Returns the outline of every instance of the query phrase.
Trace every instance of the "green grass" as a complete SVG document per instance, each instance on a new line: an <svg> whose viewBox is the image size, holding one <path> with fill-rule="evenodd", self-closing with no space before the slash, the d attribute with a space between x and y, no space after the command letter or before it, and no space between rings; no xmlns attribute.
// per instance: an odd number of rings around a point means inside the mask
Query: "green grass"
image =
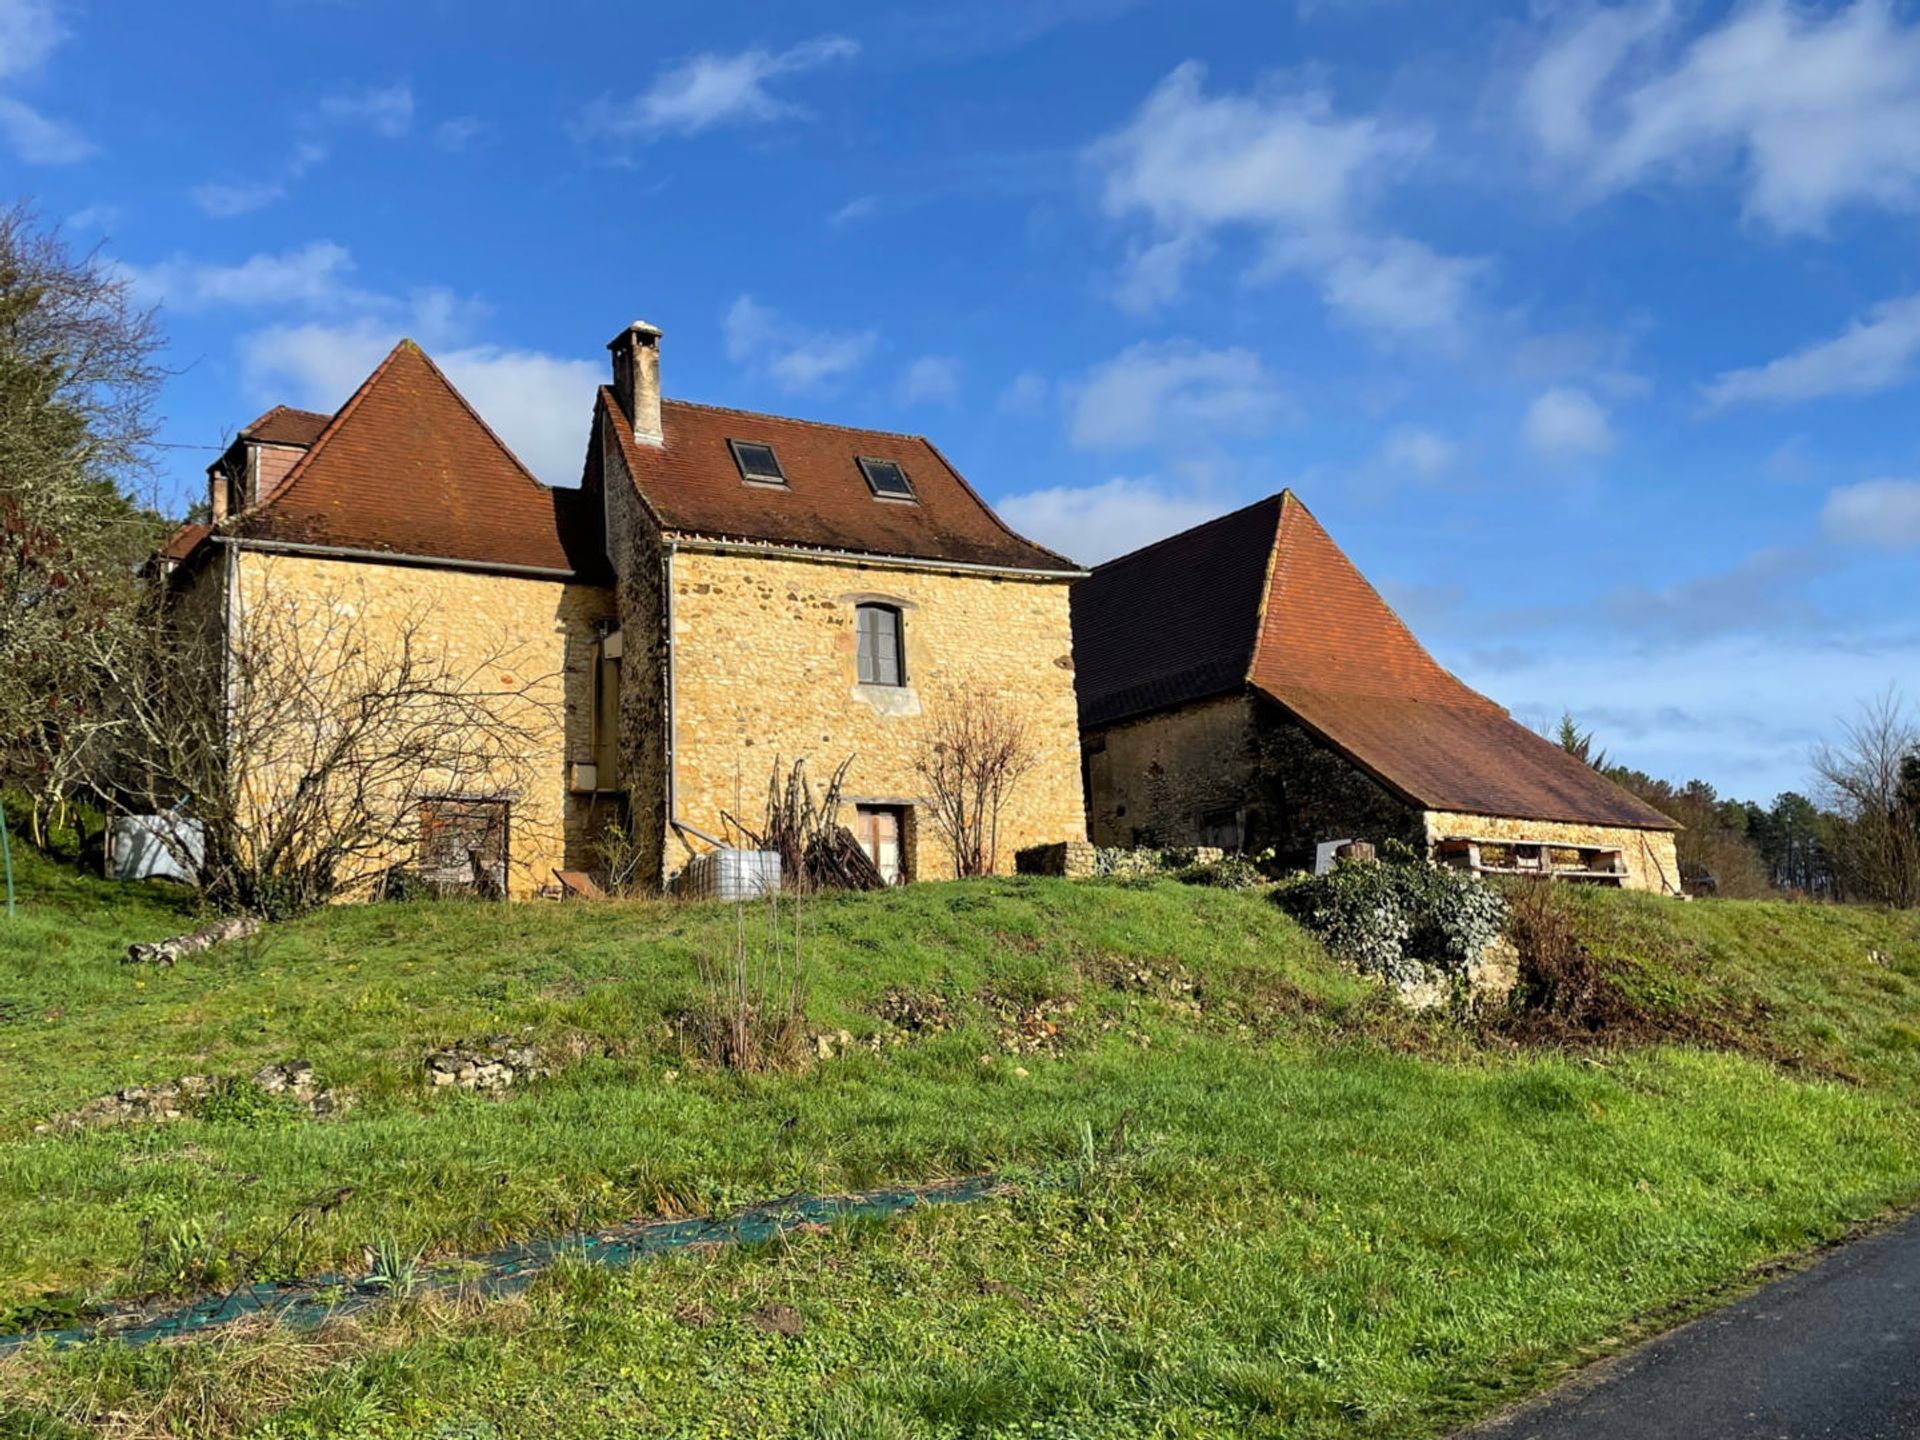
<svg viewBox="0 0 1920 1440"><path fill-rule="evenodd" d="M362 1246L445 1254L648 1214L702 1213L763 1198L994 1170L1017 1182L991 1201L607 1272L565 1265L522 1300L481 1305L416 1298L314 1333L260 1326L236 1337L128 1351L107 1344L0 1359L0 1433L523 1436L672 1435L1430 1435L1538 1385L1594 1347L1920 1193L1920 921L1862 910L1580 896L1582 928L1655 1011L1710 1020L1724 1047L1524 1052L1446 1020L1403 1017L1262 898L1179 886L993 880L815 902L806 911L811 1029L880 1038L880 1046L781 1075L735 1076L688 1060L673 1023L697 998L696 959L727 948L735 916L723 907L416 905L329 911L166 969L119 965L125 942L178 928L165 898L89 883L28 856L29 913L0 939L0 1309L73 1307L236 1278L235 1253L266 1275L361 1266ZM228 1076L298 1055L357 1102L339 1119L253 1105L179 1123L40 1136L33 1126L115 1087L198 1073ZM497 1100L430 1090L419 1063L430 1046L522 1030L570 1060L561 1073ZM902 1038L875 1014L891 990L945 1011L951 1028ZM1039 1007L1061 1028L1054 1051L1008 1053L1006 1017ZM799 1311L799 1336L762 1334L753 1312L775 1302ZM350 1186L346 1202L287 1227L303 1206Z"/></svg>

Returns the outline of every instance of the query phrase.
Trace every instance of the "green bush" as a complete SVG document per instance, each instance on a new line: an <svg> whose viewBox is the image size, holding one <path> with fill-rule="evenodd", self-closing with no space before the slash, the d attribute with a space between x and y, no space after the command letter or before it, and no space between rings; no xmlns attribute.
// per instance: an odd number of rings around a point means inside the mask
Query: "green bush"
<svg viewBox="0 0 1920 1440"><path fill-rule="evenodd" d="M1184 883L1239 891L1257 888L1271 883L1270 879L1253 859L1237 853L1230 853L1214 861L1189 865L1176 872L1176 877Z"/></svg>
<svg viewBox="0 0 1920 1440"><path fill-rule="evenodd" d="M1382 861L1340 862L1328 874L1301 878L1281 888L1275 899L1295 918L1317 933L1330 950L1365 973L1379 975L1396 984L1417 983L1435 974L1459 980L1501 934L1507 912L1506 901L1494 887L1466 872L1431 865L1401 847Z"/></svg>

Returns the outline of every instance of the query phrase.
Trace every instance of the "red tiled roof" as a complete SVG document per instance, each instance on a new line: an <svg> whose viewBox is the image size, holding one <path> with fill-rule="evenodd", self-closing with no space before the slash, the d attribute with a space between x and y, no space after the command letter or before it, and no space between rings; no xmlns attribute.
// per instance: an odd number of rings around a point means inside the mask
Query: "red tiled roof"
<svg viewBox="0 0 1920 1440"><path fill-rule="evenodd" d="M931 443L922 437L851 428L672 400L662 401L663 445L640 444L611 387L602 387L596 417L611 422L635 485L664 530L673 533L1024 570L1079 572L1076 564L1023 538L1004 524ZM727 442L731 439L771 444L788 481L786 488L745 484ZM918 503L875 498L856 461L859 457L893 460L907 476Z"/></svg>
<svg viewBox="0 0 1920 1440"><path fill-rule="evenodd" d="M1285 493L1101 567L1074 591L1075 650L1083 729L1236 689L1245 682L1275 701L1381 782L1424 808L1497 816L1670 830L1674 822L1528 729L1438 665L1295 496ZM1257 586L1246 583L1256 549L1266 572ZM1238 677L1226 678L1234 658L1248 657Z"/></svg>
<svg viewBox="0 0 1920 1440"><path fill-rule="evenodd" d="M325 414L276 405L241 430L237 438L271 444L311 447L333 417Z"/></svg>
<svg viewBox="0 0 1920 1440"><path fill-rule="evenodd" d="M198 523L185 523L178 527L161 546L159 553L162 559L172 561L185 560L212 532L212 526Z"/></svg>
<svg viewBox="0 0 1920 1440"><path fill-rule="evenodd" d="M270 498L222 527L240 537L465 562L481 567L533 568L598 576L605 566L600 551L597 510L576 491L551 489L534 478L416 344L403 339L322 430ZM299 411L272 410L254 425L295 434Z"/></svg>

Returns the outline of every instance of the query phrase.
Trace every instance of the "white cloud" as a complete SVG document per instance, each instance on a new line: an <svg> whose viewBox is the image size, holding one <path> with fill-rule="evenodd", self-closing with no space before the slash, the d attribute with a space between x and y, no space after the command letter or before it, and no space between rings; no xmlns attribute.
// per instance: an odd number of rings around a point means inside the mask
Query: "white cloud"
<svg viewBox="0 0 1920 1440"><path fill-rule="evenodd" d="M48 60L66 34L49 0L0 0L0 77L19 75L35 71Z"/></svg>
<svg viewBox="0 0 1920 1440"><path fill-rule="evenodd" d="M1920 22L1906 24L1887 0L1860 0L1830 8L1767 0L1740 5L1717 26L1683 44L1678 38L1674 6L1657 0L1623 9L1599 9L1557 35L1541 50L1519 91L1521 117L1544 154L1574 168L1588 193L1599 197L1656 178L1689 179L1733 174L1743 189L1747 214L1781 231L1818 231L1836 210L1855 203L1905 211L1920 208Z"/></svg>
<svg viewBox="0 0 1920 1440"><path fill-rule="evenodd" d="M1416 427L1399 427L1389 434L1382 448L1382 458L1395 469L1409 472L1423 479L1435 478L1451 470L1459 461L1459 448L1452 440L1433 430Z"/></svg>
<svg viewBox="0 0 1920 1440"><path fill-rule="evenodd" d="M1020 373L1002 390L997 400L997 408L1003 413L1019 416L1034 416L1044 411L1051 388L1046 378L1037 371L1028 370Z"/></svg>
<svg viewBox="0 0 1920 1440"><path fill-rule="evenodd" d="M583 130L632 140L649 141L671 134L692 135L723 125L757 124L803 116L804 109L769 92L766 82L782 76L804 72L858 54L858 43L843 36L821 36L776 53L758 48L730 54L702 53L658 73L647 90L623 104L603 99L589 107L583 119Z"/></svg>
<svg viewBox="0 0 1920 1440"><path fill-rule="evenodd" d="M27 164L54 165L77 163L95 154L98 148L80 132L66 122L47 116L25 102L11 96L0 96L0 131L19 158Z"/></svg>
<svg viewBox="0 0 1920 1440"><path fill-rule="evenodd" d="M260 402L288 403L329 412L340 406L402 337L411 334L422 341L445 374L530 469L548 484L573 485L579 482L585 430L602 367L589 361L485 344L443 346L438 343L462 328L426 299L404 318L368 317L343 322L272 326L246 337L241 346L242 373L247 386Z"/></svg>
<svg viewBox="0 0 1920 1440"><path fill-rule="evenodd" d="M367 129L385 138L398 138L411 130L415 112L415 101L409 82L401 81L388 86L338 92L322 98L314 111L318 119L328 124Z"/></svg>
<svg viewBox="0 0 1920 1440"><path fill-rule="evenodd" d="M435 126L432 133L433 143L442 149L456 153L466 150L474 141L485 133L488 127L485 122L473 116L459 116L444 120Z"/></svg>
<svg viewBox="0 0 1920 1440"><path fill-rule="evenodd" d="M1301 271L1318 280L1327 304L1351 323L1386 334L1450 332L1462 323L1482 261L1441 256L1416 240L1374 233L1366 213L1374 196L1428 150L1432 138L1425 128L1336 114L1328 98L1317 91L1273 87L1248 93L1206 93L1204 67L1192 60L1177 67L1148 95L1127 125L1091 146L1087 156L1100 181L1102 206L1110 218L1141 223L1114 293L1122 307L1146 312L1179 298L1190 269L1216 250L1218 236L1239 230L1253 237L1263 253L1246 275L1255 282Z"/></svg>
<svg viewBox="0 0 1920 1440"><path fill-rule="evenodd" d="M1745 403L1787 403L1834 395L1861 395L1889 389L1908 378L1920 349L1920 298L1918 294L1881 303L1839 335L1757 367L1726 372L1705 388L1706 400L1715 408Z"/></svg>
<svg viewBox="0 0 1920 1440"><path fill-rule="evenodd" d="M958 400L960 391L961 361L955 357L930 355L918 358L909 365L896 388L896 402L903 406L929 403L950 406Z"/></svg>
<svg viewBox="0 0 1920 1440"><path fill-rule="evenodd" d="M0 0L0 79L31 79L47 64L67 33L50 0ZM0 95L0 133L18 158L28 164L55 165L76 163L93 155L98 148L77 129L13 95Z"/></svg>
<svg viewBox="0 0 1920 1440"><path fill-rule="evenodd" d="M208 183L192 187L189 193L195 205L211 218L232 218L262 209L285 197L285 186L270 181L238 184Z"/></svg>
<svg viewBox="0 0 1920 1440"><path fill-rule="evenodd" d="M1613 447L1615 438L1607 411L1585 391L1570 387L1555 387L1540 394L1529 407L1524 424L1524 435L1529 446L1544 457L1567 457L1605 453Z"/></svg>
<svg viewBox="0 0 1920 1440"><path fill-rule="evenodd" d="M744 293L738 297L723 318L723 332L728 358L751 373L766 375L782 390L797 392L818 389L846 376L865 363L878 343L878 336L871 330L851 332L814 329L793 322Z"/></svg>
<svg viewBox="0 0 1920 1440"><path fill-rule="evenodd" d="M1458 331L1470 307L1474 284L1488 266L1483 259L1442 256L1422 243L1397 236L1374 242L1349 241L1323 266L1322 291L1325 302L1336 314L1359 327L1391 335L1422 334L1442 339Z"/></svg>
<svg viewBox="0 0 1920 1440"><path fill-rule="evenodd" d="M1072 443L1081 449L1126 449L1225 432L1246 435L1262 434L1293 415L1293 407L1282 387L1255 353L1245 348L1209 349L1189 340L1141 341L1093 369L1071 395L1069 432Z"/></svg>
<svg viewBox="0 0 1920 1440"><path fill-rule="evenodd" d="M872 195L862 195L846 202L828 216L828 224L837 227L850 225L870 218L879 212L879 198Z"/></svg>
<svg viewBox="0 0 1920 1440"><path fill-rule="evenodd" d="M175 258L149 266L127 264L121 267L140 298L186 312L225 306L246 308L290 305L371 305L376 298L348 283L354 266L350 252L332 241L317 241L279 254L257 254L238 264L225 265Z"/></svg>
<svg viewBox="0 0 1920 1440"><path fill-rule="evenodd" d="M1837 488L1829 494L1821 510L1822 530L1827 537L1843 543L1897 550L1920 548L1920 480L1880 479Z"/></svg>
<svg viewBox="0 0 1920 1440"><path fill-rule="evenodd" d="M1089 487L1053 487L1005 498L995 506L1003 518L1019 532L1084 564L1098 564L1223 513L1220 505L1194 497L1167 493L1152 480L1117 477Z"/></svg>

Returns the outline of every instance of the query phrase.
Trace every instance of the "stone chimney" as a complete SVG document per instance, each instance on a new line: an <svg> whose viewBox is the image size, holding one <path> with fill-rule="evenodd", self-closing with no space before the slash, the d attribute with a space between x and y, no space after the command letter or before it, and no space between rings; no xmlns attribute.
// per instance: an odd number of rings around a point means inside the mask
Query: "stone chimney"
<svg viewBox="0 0 1920 1440"><path fill-rule="evenodd" d="M632 425L634 436L641 443L656 445L663 443L659 370L659 344L662 334L658 328L643 321L634 321L607 345L612 354L613 388Z"/></svg>

